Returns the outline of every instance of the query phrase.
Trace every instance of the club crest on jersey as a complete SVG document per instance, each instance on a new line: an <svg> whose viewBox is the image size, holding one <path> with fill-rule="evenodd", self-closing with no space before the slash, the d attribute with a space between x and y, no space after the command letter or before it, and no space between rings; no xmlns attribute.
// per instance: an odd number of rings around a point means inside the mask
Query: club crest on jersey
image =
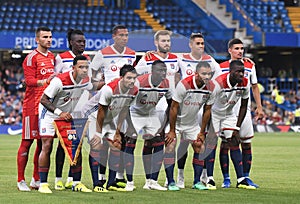
<svg viewBox="0 0 300 204"><path fill-rule="evenodd" d="M118 67L116 65L112 65L111 68L112 71L114 72L118 70Z"/></svg>
<svg viewBox="0 0 300 204"><path fill-rule="evenodd" d="M70 129L72 130L67 130L67 134L68 140L72 141L70 140L76 140L77 138L76 129Z"/></svg>
<svg viewBox="0 0 300 204"><path fill-rule="evenodd" d="M128 64L132 64L132 59L128 59L127 63L128 61Z"/></svg>
<svg viewBox="0 0 300 204"><path fill-rule="evenodd" d="M187 69L186 72L187 75L192 75L193 73L194 72L190 69Z"/></svg>
<svg viewBox="0 0 300 204"><path fill-rule="evenodd" d="M32 136L35 137L39 134L38 133L37 130L32 130Z"/></svg>
<svg viewBox="0 0 300 204"><path fill-rule="evenodd" d="M170 64L171 69L175 69L175 65L174 64Z"/></svg>
<svg viewBox="0 0 300 204"><path fill-rule="evenodd" d="M46 128L42 128L42 133L45 133L46 132Z"/></svg>

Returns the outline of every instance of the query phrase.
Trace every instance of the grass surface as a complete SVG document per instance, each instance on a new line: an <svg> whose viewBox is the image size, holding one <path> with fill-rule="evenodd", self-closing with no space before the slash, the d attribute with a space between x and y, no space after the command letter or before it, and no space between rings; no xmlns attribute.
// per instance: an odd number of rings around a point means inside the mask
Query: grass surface
<svg viewBox="0 0 300 204"><path fill-rule="evenodd" d="M193 178L193 172L191 162L191 152L189 155L185 172L185 180L186 188L176 192L164 192L143 190L144 180L144 175L142 169L141 156L141 142L139 141L136 151L136 164L134 181L137 188L134 192L87 193L73 192L69 190L61 192L53 190L53 194L47 195L41 194L36 191L26 192L18 192L16 185L17 178L16 161L16 156L21 137L2 135L0 137L0 204L13 203L74 203L147 203L151 204L162 203L264 203L299 203L300 197L300 164L300 133L269 133L257 134L253 142L253 164L251 172L251 178L261 187L256 190L247 190L234 188L236 181L232 164L230 170L232 185L231 189L221 189L222 178L219 166L219 161L216 157L215 172L214 176L218 189L215 191L199 191L191 189ZM82 182L92 189L92 185L87 156L88 154L88 146L85 141L83 152L84 159L83 164L83 173ZM29 160L26 171L26 178L28 183L30 182L33 166L32 162L35 145L33 145L31 149ZM57 141L56 140L54 150L51 156L52 160L49 176L50 189L54 189L54 158ZM161 171L159 182L163 185L165 178L165 173ZM65 161L64 176L66 179L68 168ZM175 178L178 173L175 169Z"/></svg>

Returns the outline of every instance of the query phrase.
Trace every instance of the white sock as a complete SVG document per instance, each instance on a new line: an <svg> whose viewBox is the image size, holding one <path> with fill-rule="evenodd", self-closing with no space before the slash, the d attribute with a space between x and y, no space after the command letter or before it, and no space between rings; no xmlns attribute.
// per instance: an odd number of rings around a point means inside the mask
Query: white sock
<svg viewBox="0 0 300 204"><path fill-rule="evenodd" d="M237 179L238 183L239 183L246 178L242 177Z"/></svg>
<svg viewBox="0 0 300 204"><path fill-rule="evenodd" d="M99 174L99 180L106 180L106 178L105 174Z"/></svg>
<svg viewBox="0 0 300 204"><path fill-rule="evenodd" d="M73 177L68 177L67 180L67 182L72 182L73 181Z"/></svg>
<svg viewBox="0 0 300 204"><path fill-rule="evenodd" d="M214 180L213 176L209 176L208 179L209 180L213 180L214 182Z"/></svg>
<svg viewBox="0 0 300 204"><path fill-rule="evenodd" d="M183 178L184 178L184 169L178 169L178 177Z"/></svg>
<svg viewBox="0 0 300 204"><path fill-rule="evenodd" d="M62 181L62 177L56 177L55 179L55 183L59 182L57 181Z"/></svg>
<svg viewBox="0 0 300 204"><path fill-rule="evenodd" d="M79 181L73 181L73 186L75 186L79 183L81 182Z"/></svg>
<svg viewBox="0 0 300 204"><path fill-rule="evenodd" d="M118 179L124 179L124 173L121 173L117 172L116 177Z"/></svg>

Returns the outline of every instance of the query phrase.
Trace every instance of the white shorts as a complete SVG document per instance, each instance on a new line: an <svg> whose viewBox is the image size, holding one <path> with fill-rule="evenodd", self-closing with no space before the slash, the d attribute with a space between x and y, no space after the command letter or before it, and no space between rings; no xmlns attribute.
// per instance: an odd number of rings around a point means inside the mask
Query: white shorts
<svg viewBox="0 0 300 204"><path fill-rule="evenodd" d="M187 126L183 128L179 127L178 129L177 127L177 130L180 134L181 135L181 139L189 141L191 143L197 139L197 136L200 131L200 127L199 125L195 125L193 126L189 126L189 127Z"/></svg>
<svg viewBox="0 0 300 204"><path fill-rule="evenodd" d="M158 114L150 115L144 116L146 115L140 115L133 112L131 112L131 116L132 122L136 131L138 132L142 131L143 139L152 139L155 135L161 126L161 122L159 118Z"/></svg>
<svg viewBox="0 0 300 204"><path fill-rule="evenodd" d="M242 143L251 143L251 140L254 136L254 132L252 120L251 114L248 110L247 113L242 124L241 125L240 132L239 130L240 138Z"/></svg>
<svg viewBox="0 0 300 204"><path fill-rule="evenodd" d="M104 123L102 129L102 139L105 140L105 139L109 140L113 140L116 130L116 125L114 121L114 120L109 123ZM97 124L98 124L96 119L95 114L91 114L88 119L89 123L88 134L87 133L89 142L95 135L97 128L96 130Z"/></svg>
<svg viewBox="0 0 300 204"><path fill-rule="evenodd" d="M237 121L237 117L233 114L231 115L221 116L214 113L212 113L212 123L215 133L220 137L231 138L231 134L228 134L224 135L221 133L225 130L235 130Z"/></svg>
<svg viewBox="0 0 300 204"><path fill-rule="evenodd" d="M56 118L44 117L46 118L40 119L39 120L39 129L40 137L54 137L55 135L55 129L53 123Z"/></svg>

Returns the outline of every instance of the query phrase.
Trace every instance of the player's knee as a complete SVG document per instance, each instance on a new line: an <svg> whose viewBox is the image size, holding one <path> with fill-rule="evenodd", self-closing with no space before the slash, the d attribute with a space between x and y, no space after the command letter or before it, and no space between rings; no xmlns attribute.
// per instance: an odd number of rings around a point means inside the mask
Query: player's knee
<svg viewBox="0 0 300 204"><path fill-rule="evenodd" d="M239 142L240 143L238 139L236 137L232 137L230 141L231 142L229 142L231 147L239 146Z"/></svg>
<svg viewBox="0 0 300 204"><path fill-rule="evenodd" d="M251 143L241 143L241 145L242 149L247 150L251 149Z"/></svg>
<svg viewBox="0 0 300 204"><path fill-rule="evenodd" d="M175 139L172 143L165 147L165 153L175 153L176 140Z"/></svg>
<svg viewBox="0 0 300 204"><path fill-rule="evenodd" d="M126 143L126 145L134 146L135 147L137 139L130 137L126 137L126 141L125 139Z"/></svg>
<svg viewBox="0 0 300 204"><path fill-rule="evenodd" d="M194 143L193 141L192 147L195 153L200 153L201 151L201 143L197 141L195 141Z"/></svg>

